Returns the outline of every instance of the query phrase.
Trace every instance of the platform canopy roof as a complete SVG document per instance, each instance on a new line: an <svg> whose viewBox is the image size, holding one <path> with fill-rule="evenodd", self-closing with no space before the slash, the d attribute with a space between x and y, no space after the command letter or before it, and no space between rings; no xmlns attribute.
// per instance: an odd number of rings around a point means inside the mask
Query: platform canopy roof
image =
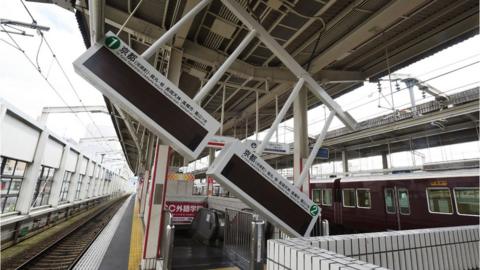
<svg viewBox="0 0 480 270"><path fill-rule="evenodd" d="M362 85L365 80L373 80L421 59L478 33L478 1L417 0L235 0L264 27L276 41L286 49L327 91L334 99ZM224 135L233 136L235 129L236 137L241 139L255 131L256 95L259 99L259 130L270 127L275 115L275 98L282 106L297 79L259 39L254 39L247 47L223 77L221 81L202 102L202 106L216 118L220 119L223 88L225 84L226 93ZM183 26L170 44L158 53L152 63L162 72L166 71L171 49L183 51L180 88L192 97L249 32L239 19L218 0L214 0L190 22ZM129 43L132 48L141 53L195 5L199 0L144 0L119 36ZM102 12L92 12L86 0L69 1L55 0L33 0L37 2L52 2L75 12L86 46L91 45L89 19L90 14L103 14L105 31L112 30L116 32L135 8L140 0L107 0ZM139 155L148 139L148 133L135 119L112 117L114 124L131 167L135 171L138 166ZM322 103L313 95L308 94L309 109ZM113 105L107 104L114 116L119 115ZM291 109L286 117L293 115ZM248 134L244 133L248 125Z"/></svg>

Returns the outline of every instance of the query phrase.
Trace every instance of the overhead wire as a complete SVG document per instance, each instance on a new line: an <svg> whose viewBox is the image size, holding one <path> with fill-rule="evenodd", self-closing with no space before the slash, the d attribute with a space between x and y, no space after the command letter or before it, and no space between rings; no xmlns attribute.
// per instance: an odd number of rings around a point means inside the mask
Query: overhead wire
<svg viewBox="0 0 480 270"><path fill-rule="evenodd" d="M53 59L60 69L63 75L67 81L81 105L87 114L91 122L94 126L98 132L103 139L107 139L103 134L83 102L81 98L73 84L70 78L66 72L52 48L50 44L47 40L44 34L40 31L37 31L41 37L42 42L46 42L45 43L51 54ZM28 8L22 0L20 1L30 17L35 25L37 22ZM40 72L40 67L38 63L38 54L40 50L39 46L37 53L37 61L38 69ZM113 151L113 149L107 142L103 142L109 149ZM91 132L85 127L89 133L93 136ZM72 108L65 102L64 103L68 106L66 107ZM47 78L42 75L42 77ZM137 7L138 8L139 4ZM72 111L73 113L73 108Z"/></svg>
<svg viewBox="0 0 480 270"><path fill-rule="evenodd" d="M63 97L60 93L42 72L39 65L36 65L33 60L29 57L23 49L4 27L3 25L0 25L4 31L8 36L13 43L13 44L1 39L6 43L21 52L32 66L34 67L47 84L54 92L61 101L66 105L86 130L92 137L96 136L88 129L86 125L81 119L78 115ZM31 18L34 24L36 24L36 21L31 14L31 13L25 5L22 0L19 0L25 8L27 12ZM92 122L98 130L98 127L90 115L89 115ZM62 70L64 72L63 68L55 57L54 59L56 60L59 66ZM111 146L105 143L104 143L110 150L114 150ZM42 34L42 39L47 45L47 43ZM100 133L103 138L105 137ZM67 76L67 80L70 80ZM53 51L52 49L52 54L54 54ZM48 46L46 47L52 48Z"/></svg>

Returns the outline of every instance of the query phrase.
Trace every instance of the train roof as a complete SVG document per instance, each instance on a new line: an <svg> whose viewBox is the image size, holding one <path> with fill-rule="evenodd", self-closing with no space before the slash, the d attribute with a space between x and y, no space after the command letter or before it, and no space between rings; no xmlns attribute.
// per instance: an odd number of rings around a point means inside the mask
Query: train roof
<svg viewBox="0 0 480 270"><path fill-rule="evenodd" d="M331 183L337 179L341 179L341 182L346 182L369 181L379 181L402 180L421 179L442 178L459 177L480 176L479 169L475 169L451 170L447 171L425 172L424 171L418 172L396 174L382 175L368 175L358 176L338 177L326 179L311 179L309 183Z"/></svg>

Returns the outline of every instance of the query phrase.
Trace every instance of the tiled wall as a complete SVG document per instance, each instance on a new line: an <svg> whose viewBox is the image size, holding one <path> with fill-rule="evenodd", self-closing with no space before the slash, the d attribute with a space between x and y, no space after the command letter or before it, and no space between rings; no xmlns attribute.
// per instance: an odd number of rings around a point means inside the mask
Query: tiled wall
<svg viewBox="0 0 480 270"><path fill-rule="evenodd" d="M268 269L386 269L417 269L430 270L479 269L479 226L463 226L457 227L385 232L334 236L277 240L268 241L267 262Z"/></svg>

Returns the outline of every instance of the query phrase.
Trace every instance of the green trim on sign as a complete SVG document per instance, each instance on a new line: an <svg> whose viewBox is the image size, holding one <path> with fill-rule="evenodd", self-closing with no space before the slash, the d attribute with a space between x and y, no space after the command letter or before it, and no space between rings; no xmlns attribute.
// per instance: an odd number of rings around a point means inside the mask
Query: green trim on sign
<svg viewBox="0 0 480 270"><path fill-rule="evenodd" d="M118 37L112 36L105 38L105 45L109 48L114 50L119 48L121 44L121 42Z"/></svg>
<svg viewBox="0 0 480 270"><path fill-rule="evenodd" d="M319 211L319 207L315 204L311 206L309 210L311 215L314 216L318 215Z"/></svg>

